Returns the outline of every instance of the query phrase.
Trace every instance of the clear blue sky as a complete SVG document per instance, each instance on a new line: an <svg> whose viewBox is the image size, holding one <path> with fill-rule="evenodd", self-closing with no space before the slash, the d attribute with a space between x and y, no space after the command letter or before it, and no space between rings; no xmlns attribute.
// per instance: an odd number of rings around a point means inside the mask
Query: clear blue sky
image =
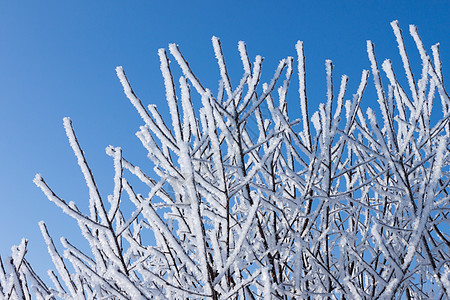
<svg viewBox="0 0 450 300"><path fill-rule="evenodd" d="M145 104L155 103L165 113L165 99L157 50L173 42L177 43L197 75L212 91L216 91L219 74L212 50L211 39L213 35L220 37L234 84L242 73L237 48L238 41L245 40L250 56L261 55L265 58L263 71L266 79L271 76L279 60L287 56L295 56L294 46L297 40L304 41L306 60L308 92L312 110L325 99L325 59L334 60L336 85L342 73L351 76L346 100L354 93L362 70L370 67L366 52L366 39L372 39L380 63L386 58L392 58L400 76L404 74L400 67L395 40L389 24L393 19L398 19L405 35L408 33L408 24L416 24L427 48L439 41L445 77L449 75L450 53L450 1L217 1L86 1L1 1L0 6L0 157L1 161L0 182L0 253L2 257L10 256L10 247L24 237L30 238L28 258L47 281L46 269L52 266L37 224L41 220L45 220L57 243L60 236L65 236L76 245L80 240L76 224L47 199L31 181L38 171L62 198L75 201L83 211L87 208L88 192L62 128L62 118L68 116L72 118L78 137L104 196L111 192L113 173L112 161L103 151L107 145L121 146L129 160L146 164L145 152L134 134L142 123L134 109L126 99L114 71L117 65L123 66L136 92ZM298 97L293 85L288 99L295 110ZM365 96L365 102L375 101L375 93ZM412 46L412 38L406 37L407 46ZM412 58L417 58L417 54L410 50Z"/></svg>

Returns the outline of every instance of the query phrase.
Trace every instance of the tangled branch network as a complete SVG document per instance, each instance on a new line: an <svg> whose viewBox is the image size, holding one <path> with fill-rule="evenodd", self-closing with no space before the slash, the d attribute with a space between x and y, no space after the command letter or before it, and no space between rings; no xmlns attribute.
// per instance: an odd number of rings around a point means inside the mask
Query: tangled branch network
<svg viewBox="0 0 450 300"><path fill-rule="evenodd" d="M169 45L169 50L182 72L178 82L174 80L166 51L160 48L159 53L170 117L165 120L154 105L145 107L134 92L122 68L115 69L126 95L145 123L136 134L147 152L154 171L147 173L124 157L120 148L110 146L105 150L114 162L114 190L106 197L101 196L69 119L64 119L64 127L89 189L89 213L83 213L75 204L59 198L39 174L33 180L47 197L75 220L91 248L86 253L62 238L63 255L56 247L43 221L39 224L57 272L48 271L54 287L46 286L25 258L27 240L13 248L12 256L0 271L1 294L3 298L31 299L31 294L40 299L311 299L394 299L450 298L449 183L450 100L444 86L438 45L431 46L431 56L427 53L414 25L409 29L421 58L421 73L414 77L398 22L392 24L406 78L399 81L390 60L386 60L379 66L375 57L374 45L368 40L367 49L371 71L363 70L359 85L350 100L346 100L348 76L343 76L335 94L332 61L326 61L327 99L311 117L308 110L303 42L296 43L297 63L291 56L281 60L270 82L260 83L262 58L257 55L252 64L242 41L238 45L244 75L233 89L229 78L219 39L213 36L213 46L220 70L220 85L216 95L202 85L175 44ZM299 84L300 119L291 120L288 113L287 93L295 65ZM369 75L373 80L376 90L377 107L363 111L361 104ZM147 195L137 193L128 181L131 176L148 186ZM154 242L149 244L143 242L142 235L154 236ZM134 204L131 214L124 212L122 206Z"/></svg>

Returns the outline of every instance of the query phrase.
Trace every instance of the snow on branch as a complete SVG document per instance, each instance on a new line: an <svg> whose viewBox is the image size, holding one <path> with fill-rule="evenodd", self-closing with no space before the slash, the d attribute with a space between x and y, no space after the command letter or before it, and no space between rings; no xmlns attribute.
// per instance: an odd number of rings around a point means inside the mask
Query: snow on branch
<svg viewBox="0 0 450 300"><path fill-rule="evenodd" d="M296 42L297 67L292 57L282 58L269 82L262 82L262 57L256 56L252 64L243 41L237 44L244 75L237 82L230 76L219 39L213 36L212 42L220 73L219 91L215 96L194 74L195 65L190 66L177 45L169 44L169 53L160 48L159 54L170 119L165 119L155 105L144 106L133 90L121 66L115 70L126 95L144 122L137 135L148 153L150 172L131 163L120 148L109 146L106 151L114 164L113 190L108 197L101 196L69 119L64 119L65 130L89 190L90 216L85 215L72 203L67 203L56 195L39 174L33 181L51 201L76 220L90 247L89 253L62 239L63 251L58 250L44 223L39 224L57 272L49 272L55 288L48 288L25 260L26 242L13 249L13 256L2 262L0 270L0 290L3 297L30 299L32 292L37 298L94 299L299 299L320 298L335 299L450 298L449 188L450 178L449 136L450 101L444 86L443 67L437 43L429 57L414 25L409 29L421 58L419 62L409 59L400 26L396 20L391 24L404 70L396 73L390 60L385 60L379 69L373 43L367 42L367 66L371 71L363 70L356 91L349 91L349 78L345 75L336 75L331 60L325 61L324 80L327 101L315 112L309 111L306 83L306 65L303 42ZM288 91L295 68L297 68L299 109L290 112ZM138 179L148 188L146 195L138 193L131 184ZM363 110L363 100L375 96L379 105ZM377 95L365 96L370 72ZM413 64L422 64L421 74L412 74ZM174 68L180 68L182 76L174 79ZM440 107L436 108L435 95L440 95ZM175 58L172 66L168 54Z"/></svg>

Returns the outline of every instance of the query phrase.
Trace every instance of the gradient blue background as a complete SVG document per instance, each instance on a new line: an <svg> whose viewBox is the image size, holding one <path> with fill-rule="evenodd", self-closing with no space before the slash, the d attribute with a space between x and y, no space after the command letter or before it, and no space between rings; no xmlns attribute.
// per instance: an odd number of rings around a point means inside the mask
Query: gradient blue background
<svg viewBox="0 0 450 300"><path fill-rule="evenodd" d="M37 224L41 220L45 220L58 246L60 236L67 236L72 243L84 245L74 221L48 200L31 181L38 171L61 198L74 201L86 212L88 192L64 133L62 117L71 116L78 136L104 197L112 191L113 175L112 161L105 153L104 148L110 144L123 147L125 157L149 169L143 148L134 134L142 122L124 95L114 70L117 65L123 66L136 92L145 104L155 103L167 116L163 84L159 68L158 49L174 42L178 44L196 74L205 85L215 92L219 75L211 44L212 35L220 37L235 87L242 72L237 46L239 40L245 40L251 59L258 53L264 57L263 80L269 79L280 59L295 55L295 42L303 39L305 48L308 91L311 112L325 99L325 59L333 59L336 88L343 73L351 76L346 99L350 98L359 82L362 69L371 68L366 53L366 39L372 39L380 65L385 58L392 58L399 77L404 77L394 36L389 23L397 18L403 30L411 59L417 62L418 56L408 35L408 24L416 24L427 48L440 41L445 80L449 76L450 50L450 1L138 1L42 1L1 1L0 6L0 204L0 254L4 257L10 255L10 247L23 237L30 238L28 259L47 282L46 270L52 266ZM298 115L297 77L295 74L288 97L291 112ZM364 104L376 103L371 77ZM420 62L413 70L419 76Z"/></svg>

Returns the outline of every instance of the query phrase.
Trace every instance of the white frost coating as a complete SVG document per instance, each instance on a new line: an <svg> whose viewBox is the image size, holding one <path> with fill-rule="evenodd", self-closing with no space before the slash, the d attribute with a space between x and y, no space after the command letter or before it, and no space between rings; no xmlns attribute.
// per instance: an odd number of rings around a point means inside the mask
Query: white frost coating
<svg viewBox="0 0 450 300"><path fill-rule="evenodd" d="M305 59L303 45L303 41L298 41L295 47L297 52L298 58L298 65L299 87L300 103L302 118L303 128L303 132L304 142L308 149L311 149L311 137L309 123L309 116L307 104L306 87Z"/></svg>
<svg viewBox="0 0 450 300"><path fill-rule="evenodd" d="M169 50L170 52L175 58L181 68L184 75L192 83L194 87L201 96L205 92L205 90L199 81L193 73L188 64L180 52L177 45L175 44L169 44Z"/></svg>
<svg viewBox="0 0 450 300"><path fill-rule="evenodd" d="M325 145L330 145L332 136L330 136L331 132L330 133L332 118L332 110L333 92L332 71L333 67L332 62L331 60L326 60L325 64L326 68L327 88L327 100L324 112L324 116L322 118L325 130L323 132L324 141Z"/></svg>
<svg viewBox="0 0 450 300"><path fill-rule="evenodd" d="M235 244L234 250L228 258L224 267L216 277L213 286L217 285L220 281L222 277L230 267L233 263L237 256L241 251L241 247L244 241L245 240L253 222L260 202L260 197L256 197L256 200L250 209L246 218L246 220L241 229L240 232L239 238Z"/></svg>
<svg viewBox="0 0 450 300"><path fill-rule="evenodd" d="M382 84L381 79L378 68L376 58L375 59L374 47L371 41L367 41L367 50L370 62L371 62L371 67L375 85L377 91L378 99L379 106L383 116L384 124L389 139L392 143L395 148L397 148L397 143L392 134L394 131L392 121L388 109L386 96Z"/></svg>
<svg viewBox="0 0 450 300"><path fill-rule="evenodd" d="M379 231L379 225L378 225L375 220L373 227L372 225L371 233L373 237L375 244L382 252L385 258L391 263L394 268L396 272L396 275L399 276L403 273L402 270L394 256L396 254L391 252L387 249L387 248L384 242L384 240Z"/></svg>
<svg viewBox="0 0 450 300"><path fill-rule="evenodd" d="M320 116L321 127L322 131L322 140L325 144L327 138L329 129L327 126L329 124L327 121L326 106L322 103L320 103L319 106L318 112ZM327 143L326 143L327 145L329 144Z"/></svg>
<svg viewBox="0 0 450 300"><path fill-rule="evenodd" d="M244 71L249 74L251 74L251 65L248 56L245 43L246 42L240 41L238 43L238 48L243 65Z"/></svg>
<svg viewBox="0 0 450 300"><path fill-rule="evenodd" d="M115 237L110 234L106 234L110 232L99 232L96 236L100 247L99 247L106 256L108 257L109 263L123 269L123 272L125 269L122 260L121 261L120 249L117 249L115 240Z"/></svg>
<svg viewBox="0 0 450 300"><path fill-rule="evenodd" d="M336 109L334 115L333 120L336 121L337 121L341 113L341 111L343 107L343 103L346 90L347 86L348 79L349 79L347 75L343 75L341 79L340 89L339 92ZM338 124L336 122L332 122L336 124L336 128Z"/></svg>
<svg viewBox="0 0 450 300"><path fill-rule="evenodd" d="M189 141L190 136L191 132L196 139L200 138L200 133L198 127L193 106L191 100L190 95L190 91L185 77L181 76L179 80L181 92L181 96L183 112L183 135L184 141Z"/></svg>
<svg viewBox="0 0 450 300"><path fill-rule="evenodd" d="M19 269L23 262L24 258L25 255L27 251L26 249L28 241L28 239L22 238L21 242L19 246L14 246L11 248L12 256L16 269Z"/></svg>
<svg viewBox="0 0 450 300"><path fill-rule="evenodd" d="M292 68L293 62L293 58L288 56L287 60L287 64L286 77L283 83L283 86L279 88L278 92L279 94L279 102L280 110L287 119L288 117L287 110L286 95L287 97L288 88L290 83L290 79L293 73L293 66Z"/></svg>
<svg viewBox="0 0 450 300"><path fill-rule="evenodd" d="M200 272L197 266L185 252L165 223L157 213L152 206L150 202L146 201L141 201L143 211L142 212L147 220L151 221L154 226L155 231L160 231L161 233L171 246L183 260L189 268L195 273L199 274ZM128 184L124 184L124 188L131 197L136 197L130 186Z"/></svg>
<svg viewBox="0 0 450 300"><path fill-rule="evenodd" d="M12 285L8 288L7 286L7 291L11 291L8 293L8 299L10 298L9 296L15 295L12 293L15 292L17 296L17 299L25 299L25 298L19 277L19 275L14 265L12 257L8 257L6 263L7 266L9 270L10 276L9 281L10 279L10 285ZM13 299L15 298L14 296Z"/></svg>
<svg viewBox="0 0 450 300"><path fill-rule="evenodd" d="M160 133L155 133L156 136L164 141L167 139L171 142L166 145L168 146L177 153L176 142L175 138L172 133L168 128L165 122L160 114L157 109L156 105L149 104L151 105L148 105L148 109L155 121L155 125L157 126L160 131ZM148 126L152 129L153 127Z"/></svg>
<svg viewBox="0 0 450 300"><path fill-rule="evenodd" d="M350 281L348 276L345 276L343 280L344 285L349 289L351 296L352 294L352 299L358 300L362 299L361 295L360 295L352 282Z"/></svg>
<svg viewBox="0 0 450 300"><path fill-rule="evenodd" d="M245 177L241 175L241 177L239 183L236 187L233 187L233 191L230 191L229 196L232 196L251 182L251 181L258 172L260 172L267 160L272 156L273 152L277 150L282 139L282 136L277 136L271 141L270 145L262 158L257 162L255 164L250 170ZM251 196L247 195L246 195L247 199Z"/></svg>
<svg viewBox="0 0 450 300"><path fill-rule="evenodd" d="M432 66L430 66L429 69L430 74L436 82L441 99L442 106L444 114L447 114L449 110L450 99L443 85L442 77L440 77ZM414 40L419 51L423 64L425 64L431 60L427 54L425 50L424 46L420 37L418 34L417 29L414 25L410 25L410 33Z"/></svg>
<svg viewBox="0 0 450 300"><path fill-rule="evenodd" d="M246 112L241 118L241 122L245 121L249 116L253 114L256 109L266 98L273 90L277 81L278 81L282 71L286 65L286 59L282 59L284 60L281 60L275 73L273 77L268 86L267 90L262 93L259 97L258 101L254 102L251 108L248 110ZM255 78L254 75L253 78Z"/></svg>
<svg viewBox="0 0 450 300"><path fill-rule="evenodd" d="M64 247L69 250L75 255L87 262L88 262L91 268L94 268L96 264L94 260L93 260L85 254L82 251L71 244L70 244L66 238L62 237L61 236L60 241L63 246Z"/></svg>
<svg viewBox="0 0 450 300"><path fill-rule="evenodd" d="M179 117L180 115L178 110L178 106L176 97L175 93L175 89L172 76L169 65L169 61L166 55L165 49L159 49L158 54L159 54L161 66L160 67L164 79L164 83L166 92L166 97L168 104L172 120L172 125L175 132L175 136L177 141L181 141L182 139L181 126Z"/></svg>
<svg viewBox="0 0 450 300"><path fill-rule="evenodd" d="M399 111L399 117L403 119L404 120L406 120L406 114L404 109L405 103L411 111L416 109L415 108L413 103L411 103L411 102L401 86L400 85L395 77L394 70L393 72L392 64L390 60L385 60L382 65L382 67L386 75L390 82L391 86L395 87L394 91Z"/></svg>
<svg viewBox="0 0 450 300"><path fill-rule="evenodd" d="M215 267L216 265L218 269L223 269L223 263L224 265L223 258L221 251L221 247L219 246L219 242L218 237L219 233L218 233L217 229L214 229L210 237L211 245L214 255L214 258L213 256ZM214 227L216 228L219 226L215 225Z"/></svg>
<svg viewBox="0 0 450 300"><path fill-rule="evenodd" d="M383 89L377 64L374 51L374 47L371 41L367 41L367 50L369 58L371 65L372 73L374 77L374 81L378 96L378 102L380 103L380 107L383 109L384 106L385 94ZM383 114L385 113L384 111Z"/></svg>
<svg viewBox="0 0 450 300"><path fill-rule="evenodd" d="M331 60L326 60L325 64L326 68L326 72L327 92L327 102L326 107L327 117L330 117L331 115L331 108L333 96L333 88L332 75L333 65Z"/></svg>
<svg viewBox="0 0 450 300"><path fill-rule="evenodd" d="M312 122L314 127L315 127L316 132L318 133L320 132L322 128L321 127L320 115L319 112L316 111L313 115L311 119L311 123Z"/></svg>
<svg viewBox="0 0 450 300"><path fill-rule="evenodd" d="M428 70L429 62L424 60L422 72L422 76L418 83L419 92L419 97L414 104L416 108L412 110L410 117L409 123L412 125L407 133L405 137L405 141L410 141L416 129L416 125L420 118L423 113L423 109L426 99L425 92L427 87L428 79ZM403 148L401 146L399 151L399 155L403 155L403 151L404 151L406 147L406 143L404 143Z"/></svg>
<svg viewBox="0 0 450 300"><path fill-rule="evenodd" d="M48 186L43 179L40 174L36 174L36 175L33 181L44 193L50 201L54 202L58 206L67 214L79 221L88 225L92 228L100 230L104 230L108 228L94 221L83 215L79 212L69 207L65 202L55 195L51 189Z"/></svg>
<svg viewBox="0 0 450 300"><path fill-rule="evenodd" d="M399 279L397 278L393 278L389 283L383 293L379 298L384 300L391 299L392 299L393 293L394 293L396 288L399 283Z"/></svg>
<svg viewBox="0 0 450 300"><path fill-rule="evenodd" d="M142 104L140 100L136 96L133 91L129 83L122 66L117 66L116 69L116 73L123 87L125 93L127 97L133 105L138 111L139 114L146 124L148 124L152 123L148 114Z"/></svg>
<svg viewBox="0 0 450 300"><path fill-rule="evenodd" d="M39 226L43 237L47 245L48 251L51 257L53 262L64 282L66 286L69 290L72 295L77 295L77 290L75 285L71 279L70 274L67 269L64 263L62 258L57 251L52 239L49 234L46 227L45 223L43 221L39 221Z"/></svg>
<svg viewBox="0 0 450 300"><path fill-rule="evenodd" d="M396 87L397 97L401 97L403 99L397 99L397 103L406 103L409 107L412 112L410 116L410 123L413 124L406 135L404 139L398 141L399 145L399 155L402 155L415 130L415 123L417 122L422 106L424 98L422 96L419 98L415 98L415 104L410 103L409 99L400 86L395 78L395 76L392 68L392 64L390 60L385 60L382 65L382 67L391 83L391 85ZM408 130L402 122L399 126L399 131L398 138L402 138L400 137L405 134L403 133ZM406 115L403 109L399 108L401 118L406 121Z"/></svg>
<svg viewBox="0 0 450 300"><path fill-rule="evenodd" d="M0 283L2 286L6 286L7 284L7 277L6 279L7 274L4 269L3 267L2 269L2 262L0 258Z"/></svg>
<svg viewBox="0 0 450 300"><path fill-rule="evenodd" d="M410 33L414 40L419 51L422 61L425 61L429 59L428 55L426 53L425 48L423 44L421 39L418 34L417 29L415 25L410 25L409 28Z"/></svg>
<svg viewBox="0 0 450 300"><path fill-rule="evenodd" d="M56 289L60 294L64 294L65 293L64 289L61 284L53 270L48 270L47 273L56 288Z"/></svg>
<svg viewBox="0 0 450 300"><path fill-rule="evenodd" d="M176 168L171 162L168 157L166 157L149 132L147 127L141 126L140 131L136 133L137 136L141 141L144 147L148 150L150 157L154 161L156 165L160 165L174 176L180 173Z"/></svg>
<svg viewBox="0 0 450 300"><path fill-rule="evenodd" d="M271 285L271 281L269 278L268 267L263 267L262 270L261 279L263 286L263 290L264 300L270 300L272 299L271 292L272 288Z"/></svg>
<svg viewBox="0 0 450 300"><path fill-rule="evenodd" d="M71 147L77 159L78 164L84 176L87 185L89 189L89 194L100 216L102 225L107 225L109 221L100 195L93 176L91 171L87 163L83 153L75 135L70 118L65 117L63 120L65 130ZM90 217L94 219L93 215Z"/></svg>
<svg viewBox="0 0 450 300"><path fill-rule="evenodd" d="M442 67L439 51L439 43L436 44L432 46L432 51L434 63L434 67L436 74L439 79L441 83L443 82ZM438 85L438 84L435 80L431 80L430 87L430 91L428 95L427 103L428 107L428 116L430 116L433 105L433 100L435 96L435 90ZM442 98L441 96L442 105L446 106L445 102ZM444 107L443 112L448 111Z"/></svg>
<svg viewBox="0 0 450 300"><path fill-rule="evenodd" d="M367 125L365 119L361 110L359 104L362 98L363 93L367 84L367 79L369 75L369 71L365 70L363 70L361 77L360 85L359 85L356 96L354 100L357 101L356 109L357 114L363 128L367 130Z"/></svg>
<svg viewBox="0 0 450 300"><path fill-rule="evenodd" d="M366 116L360 107L367 107L362 98L369 72L364 70L358 88L351 101L345 101L348 77L341 77L339 91L333 88L331 61L327 61L327 98L316 113L308 117L305 81L303 45L299 42L296 46L299 63L300 120L289 121L287 93L292 72L292 57L281 62L270 84L260 83L262 60L258 55L251 65L243 41L238 46L244 73L234 91L227 82L225 62L218 39L212 38L222 78L217 97L201 86L175 45L170 48L185 74L179 78L180 89L175 89L167 56L161 49L161 64L172 121L166 122L154 104L144 109L132 91L122 69L118 73L127 94L147 122L137 134L154 165L153 171L147 174L123 158L119 148L108 147L107 152L114 160L114 186L109 197L108 224L101 226L95 197L91 197L91 218L84 216L77 207L58 198L38 175L34 180L48 197L76 220L93 253L86 254L62 238L66 259L62 263L72 262L70 278L77 289L75 294L62 287L53 273L54 289L46 289L32 273L28 263L23 257L25 246L13 249L14 266L23 265L16 273L17 281L37 283L41 294L64 298L100 298L219 299L279 297L285 299L303 299L309 297L344 297L350 299L395 297L407 289L413 298L421 298L420 290L429 291L430 297L443 294L448 283L448 271L443 271L448 249L444 241L446 220L448 173L448 97L443 86L438 52L432 54L437 70L425 53L417 100L409 99L396 77L390 60L383 62L383 74L378 74L373 47L368 49L372 66L379 77L377 92L382 92L381 79L385 72L390 84L387 99L378 97L384 120L379 118L369 108ZM436 87L444 101L444 120L429 120ZM0 268L0 284L12 291L13 277ZM189 84L199 91L203 107L196 107L199 97L191 98ZM137 187L144 196L134 191L130 184L134 179L148 185ZM152 246L144 244L147 234L154 234L156 241ZM121 203L128 199L137 207L130 209ZM420 287L419 278L431 279ZM267 106L269 113L263 115L260 110ZM318 130L311 135L309 125ZM138 177L127 181L127 175ZM277 82L282 75L284 82Z"/></svg>
<svg viewBox="0 0 450 300"><path fill-rule="evenodd" d="M433 208L433 204L435 200L435 196L434 192L438 183L442 176L442 167L446 152L447 154L448 137L442 136L439 140L438 149L437 147L435 158L432 167L432 172L429 181L425 195L425 201L424 205L423 210L419 216L415 219L412 225L413 234L409 242L408 249L406 253L402 267L404 269L408 267L411 263L414 257L415 252L418 245L422 239L423 233L426 229L426 225L429 215Z"/></svg>
<svg viewBox="0 0 450 300"><path fill-rule="evenodd" d="M194 179L194 172L189 151L190 148L186 142L179 142L180 150L179 162L182 174L182 182L186 191L185 194L191 206L192 229L195 239L195 246L200 266L201 274L201 278L206 287L206 293L209 294L213 291L207 266L208 262L206 250L206 243L204 233L204 226L200 210L200 201Z"/></svg>
<svg viewBox="0 0 450 300"><path fill-rule="evenodd" d="M413 99L416 103L418 100L418 95L415 83L413 74L412 73L409 61L406 51L402 35L402 33L397 20L391 21L391 25L393 29L397 41L400 54L406 74L408 80L409 86L413 96Z"/></svg>
<svg viewBox="0 0 450 300"><path fill-rule="evenodd" d="M249 104L252 99L254 105L256 101L255 93L257 85L259 82L261 74L262 61L263 61L262 57L258 55L255 59L253 70L253 74L248 73L247 83L248 81L248 88L247 92L242 101L242 104L239 106L238 111L241 112L245 110ZM233 108L237 105L235 103L234 106L230 107L232 116L236 113ZM243 83L246 81L242 81L240 87L243 87ZM256 110L257 114L260 110ZM225 106L226 106L230 103L226 103ZM236 99L236 96L232 97ZM244 79L245 75L244 76L242 79Z"/></svg>
<svg viewBox="0 0 450 300"><path fill-rule="evenodd" d="M128 300L128 298L123 295L113 286L107 281L107 278L104 278L98 274L93 270L90 268L83 262L77 257L73 255L70 251L66 250L64 252L64 257L70 260L73 265L87 275L90 279L99 284L104 288L108 290L108 293L110 293L117 297L119 299Z"/></svg>
<svg viewBox="0 0 450 300"><path fill-rule="evenodd" d="M116 284L122 289L126 291L126 295L133 299L139 300L143 300L147 299L142 293L130 279L129 277L124 274L118 269L111 265L108 271L112 276L113 277Z"/></svg>
<svg viewBox="0 0 450 300"><path fill-rule="evenodd" d="M170 147L175 151L178 150L172 138L170 140L170 136L166 136L157 125L151 118L139 99L134 93L130 85L123 69L120 65L119 67L116 67L116 72L119 79L124 89L125 94L132 104L136 109L141 117L153 132L156 135Z"/></svg>
<svg viewBox="0 0 450 300"><path fill-rule="evenodd" d="M27 264L24 257L27 251L27 246L28 240L22 237L21 243L17 246L15 245L11 247L12 257L8 257L8 266L10 273L9 279L12 280L14 287L8 288L7 286L7 291L12 292L13 288L19 298L22 297L22 299L31 300L29 293L29 289L25 281L24 270ZM10 298L11 293L8 293L7 298ZM0 291L0 297L2 294Z"/></svg>
<svg viewBox="0 0 450 300"><path fill-rule="evenodd" d="M114 173L115 171L114 180L114 187L113 194L111 198L111 207L108 214L108 218L111 222L113 220L116 213L119 208L120 199L121 195L122 183L121 185L122 179L122 175L123 171L122 164L122 151L120 147L116 147L113 153L114 157Z"/></svg>
<svg viewBox="0 0 450 300"><path fill-rule="evenodd" d="M220 40L217 37L213 36L212 39L213 46L216 58L218 62L219 67L222 80L224 84L224 86L228 96L228 98L232 98L232 89L224 59L222 51L221 46Z"/></svg>
<svg viewBox="0 0 450 300"><path fill-rule="evenodd" d="M346 117L346 119L350 121L350 119L354 112L354 107L352 110L352 106L353 106L351 101L349 100L348 99L345 103Z"/></svg>
<svg viewBox="0 0 450 300"><path fill-rule="evenodd" d="M444 270L441 276L441 281L445 288L447 292L447 294L450 293L450 269L447 265L446 267L445 265Z"/></svg>
<svg viewBox="0 0 450 300"><path fill-rule="evenodd" d="M225 172L222 160L222 153L221 153L219 137L217 135L216 129L217 125L216 125L212 107L210 101L211 98L210 93L205 93L202 97L202 102L205 109L206 116L208 129L208 134L210 138L211 142L211 148L214 165L215 170L216 168L218 179L218 186L219 190L224 191L226 190L226 180L224 177ZM221 193L215 196L219 198L222 205L226 206L227 199L225 193ZM185 161L188 157L184 157ZM189 172L193 172L193 170L189 170ZM190 155L187 152L186 155Z"/></svg>
<svg viewBox="0 0 450 300"><path fill-rule="evenodd" d="M434 68L441 82L443 81L442 72L442 65L440 57L439 48L439 43L436 44L432 46L432 51L434 63Z"/></svg>
<svg viewBox="0 0 450 300"><path fill-rule="evenodd" d="M237 286L233 287L228 294L221 296L220 300L226 300L230 299L233 295L237 294L241 289L242 292L242 287L246 286L255 280L261 273L261 267L254 272L246 279L241 280L241 281Z"/></svg>

